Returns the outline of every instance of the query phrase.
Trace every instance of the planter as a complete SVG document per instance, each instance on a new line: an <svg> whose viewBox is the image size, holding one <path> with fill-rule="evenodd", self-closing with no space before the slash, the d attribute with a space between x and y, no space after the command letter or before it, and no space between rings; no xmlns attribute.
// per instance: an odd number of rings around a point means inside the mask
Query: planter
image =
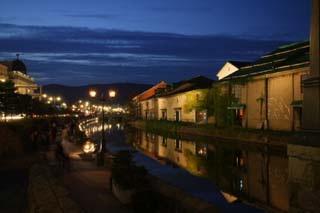
<svg viewBox="0 0 320 213"><path fill-rule="evenodd" d="M128 190L124 190L116 183L114 179L112 179L112 191L116 198L123 204L130 204L132 201L132 195L134 194L135 190L133 189Z"/></svg>

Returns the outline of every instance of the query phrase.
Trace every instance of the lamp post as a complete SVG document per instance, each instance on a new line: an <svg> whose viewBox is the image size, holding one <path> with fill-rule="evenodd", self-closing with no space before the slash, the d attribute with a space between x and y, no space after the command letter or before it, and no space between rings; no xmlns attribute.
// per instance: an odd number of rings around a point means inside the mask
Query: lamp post
<svg viewBox="0 0 320 213"><path fill-rule="evenodd" d="M100 149L98 150L97 157L97 166L103 166L104 164L104 154L106 150L105 131L105 127L104 129L105 123L105 115L104 111L105 101L106 101L104 93L102 92L100 95L100 100L102 103L102 123L101 140ZM92 88L89 92L90 97L95 98L97 95L97 91L93 89ZM109 96L110 99L114 98L116 94L117 93L113 90L109 90L108 92Z"/></svg>

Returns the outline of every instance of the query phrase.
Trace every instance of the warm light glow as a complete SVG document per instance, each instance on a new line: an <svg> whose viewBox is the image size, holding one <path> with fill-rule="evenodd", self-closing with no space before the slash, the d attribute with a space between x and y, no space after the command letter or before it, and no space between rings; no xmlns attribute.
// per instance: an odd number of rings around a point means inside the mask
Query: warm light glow
<svg viewBox="0 0 320 213"><path fill-rule="evenodd" d="M52 101L53 99L53 97L49 97L49 100Z"/></svg>
<svg viewBox="0 0 320 213"><path fill-rule="evenodd" d="M85 102L85 106L88 107L89 106L89 102L87 102L89 101Z"/></svg>
<svg viewBox="0 0 320 213"><path fill-rule="evenodd" d="M43 98L47 98L47 94L43 94L42 96Z"/></svg>
<svg viewBox="0 0 320 213"><path fill-rule="evenodd" d="M61 101L61 97L59 96L57 97L56 98L57 101Z"/></svg>
<svg viewBox="0 0 320 213"><path fill-rule="evenodd" d="M114 98L116 96L116 92L113 90L109 90L109 96L110 98Z"/></svg>
<svg viewBox="0 0 320 213"><path fill-rule="evenodd" d="M92 89L92 90L89 91L90 98L91 97L96 97L97 93L96 91Z"/></svg>
<svg viewBox="0 0 320 213"><path fill-rule="evenodd" d="M5 83L3 82L7 81L5 79L1 79L1 82Z"/></svg>
<svg viewBox="0 0 320 213"><path fill-rule="evenodd" d="M83 146L83 151L86 153L91 153L95 151L95 148L94 143L93 143L89 140L85 142Z"/></svg>

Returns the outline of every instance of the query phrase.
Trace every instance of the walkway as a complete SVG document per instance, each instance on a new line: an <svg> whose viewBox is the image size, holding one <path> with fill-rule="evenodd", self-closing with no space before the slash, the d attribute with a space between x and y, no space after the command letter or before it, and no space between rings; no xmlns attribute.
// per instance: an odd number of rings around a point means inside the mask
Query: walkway
<svg viewBox="0 0 320 213"><path fill-rule="evenodd" d="M121 212L119 213L131 212L129 207L122 204L114 197L109 187L110 171L105 168L99 168L95 165L95 161L86 160L82 160L80 156L82 153L81 148L77 146L65 140L64 140L62 144L63 146L68 152L71 158L71 172L64 172L60 175L59 179L64 186L70 191L71 195L70 197L76 202L78 203L84 212L92 213L107 212Z"/></svg>

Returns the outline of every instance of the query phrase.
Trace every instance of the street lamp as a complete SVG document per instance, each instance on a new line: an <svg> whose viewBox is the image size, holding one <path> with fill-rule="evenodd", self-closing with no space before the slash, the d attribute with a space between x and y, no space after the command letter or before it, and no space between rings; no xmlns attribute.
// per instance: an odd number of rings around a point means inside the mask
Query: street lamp
<svg viewBox="0 0 320 213"><path fill-rule="evenodd" d="M106 150L105 131L105 127L104 129L105 123L105 112L104 114L105 101L106 101L104 93L102 92L100 95L100 100L102 103L102 126L101 137L101 141L100 148L97 154L97 165L99 166L103 166L104 164L104 154ZM92 88L89 92L90 97L95 98L97 95L97 91L93 89ZM113 90L109 90L108 92L110 100L116 96L116 92Z"/></svg>

